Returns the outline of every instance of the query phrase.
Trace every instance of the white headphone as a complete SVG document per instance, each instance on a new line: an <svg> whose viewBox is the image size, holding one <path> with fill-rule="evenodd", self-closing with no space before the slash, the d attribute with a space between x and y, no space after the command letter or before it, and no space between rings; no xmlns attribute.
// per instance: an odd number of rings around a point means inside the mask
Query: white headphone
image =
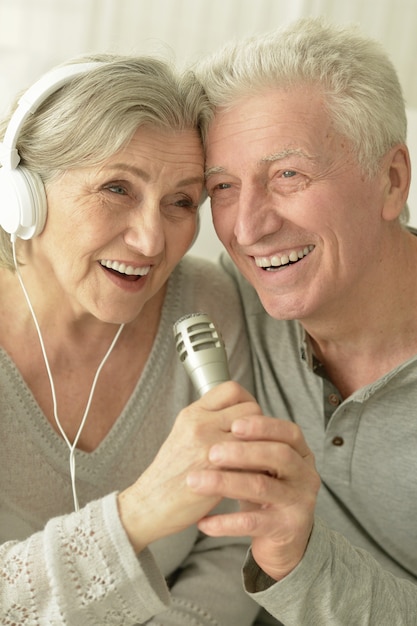
<svg viewBox="0 0 417 626"><path fill-rule="evenodd" d="M29 115L33 114L48 97L71 79L87 72L102 63L96 62L89 62L63 66L52 70L46 74L27 90L19 100L17 108L8 125L3 142L0 146L0 162L2 166L0 170L0 226L13 238L30 239L41 233L45 224L47 212L47 205L45 189L42 179L38 174L30 172L26 167L19 166L20 156L16 148L20 130Z"/></svg>

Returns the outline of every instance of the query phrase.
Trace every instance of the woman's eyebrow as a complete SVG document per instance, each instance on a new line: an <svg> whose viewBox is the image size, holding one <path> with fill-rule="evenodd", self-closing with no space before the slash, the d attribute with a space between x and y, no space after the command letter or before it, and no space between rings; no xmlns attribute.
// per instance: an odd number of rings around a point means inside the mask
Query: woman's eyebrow
<svg viewBox="0 0 417 626"><path fill-rule="evenodd" d="M151 176L144 170L135 166L125 163L119 162L121 163L113 163L108 165L103 168L109 170L121 170L126 171L135 175L142 179L146 182L149 182Z"/></svg>
<svg viewBox="0 0 417 626"><path fill-rule="evenodd" d="M121 170L126 171L140 178L145 182L149 182L151 180L151 176L146 171L141 168L126 163L117 163L111 164L105 167L106 170ZM204 179L202 175L198 175L189 177L182 179L177 183L177 187L186 186L196 184L204 184Z"/></svg>

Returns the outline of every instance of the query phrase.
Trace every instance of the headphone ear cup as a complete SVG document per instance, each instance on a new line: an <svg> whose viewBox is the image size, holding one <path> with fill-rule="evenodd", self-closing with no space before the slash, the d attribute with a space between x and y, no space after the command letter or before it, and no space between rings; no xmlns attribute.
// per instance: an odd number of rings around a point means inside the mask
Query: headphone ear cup
<svg viewBox="0 0 417 626"><path fill-rule="evenodd" d="M47 205L46 194L43 182L39 175L31 172L26 168L20 166L15 169L8 169L3 166L0 170L0 226L9 234L27 240L40 234L44 227L47 213Z"/></svg>

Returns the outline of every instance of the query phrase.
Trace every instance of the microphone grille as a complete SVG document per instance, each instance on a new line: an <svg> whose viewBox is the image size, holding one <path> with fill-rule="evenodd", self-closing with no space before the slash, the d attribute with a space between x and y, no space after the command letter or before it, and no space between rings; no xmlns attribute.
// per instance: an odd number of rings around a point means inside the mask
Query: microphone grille
<svg viewBox="0 0 417 626"><path fill-rule="evenodd" d="M185 360L191 351L196 352L213 348L225 348L223 340L209 316L205 313L198 312L185 315L179 319L174 325L174 334L177 351L181 362Z"/></svg>

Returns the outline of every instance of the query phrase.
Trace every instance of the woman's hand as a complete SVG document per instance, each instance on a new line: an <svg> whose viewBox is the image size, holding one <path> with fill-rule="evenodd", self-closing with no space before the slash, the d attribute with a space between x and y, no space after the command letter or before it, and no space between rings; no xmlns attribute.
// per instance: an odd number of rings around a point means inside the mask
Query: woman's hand
<svg viewBox="0 0 417 626"><path fill-rule="evenodd" d="M204 518L199 523L199 528L209 536L241 536L248 535L252 537L252 554L261 569L274 579L279 580L291 572L303 557L313 525L315 504L320 482L315 466L313 454L308 447L299 427L291 422L263 416L251 416L231 423L231 436L215 444L209 453L209 461L213 467L189 474L188 483L198 494L210 497L228 497L242 500L241 512Z"/></svg>
<svg viewBox="0 0 417 626"><path fill-rule="evenodd" d="M134 549L139 552L153 541L180 531L206 516L222 499L222 494L200 494L190 489L187 483L187 476L192 472L204 470L218 471L218 465L209 461L209 451L216 444L222 444L234 438L231 432L231 425L237 419L261 414L260 408L251 395L235 382L228 382L218 386L206 394L199 400L181 411L176 420L171 432L152 463L133 485L121 493L118 499L120 516Z"/></svg>

